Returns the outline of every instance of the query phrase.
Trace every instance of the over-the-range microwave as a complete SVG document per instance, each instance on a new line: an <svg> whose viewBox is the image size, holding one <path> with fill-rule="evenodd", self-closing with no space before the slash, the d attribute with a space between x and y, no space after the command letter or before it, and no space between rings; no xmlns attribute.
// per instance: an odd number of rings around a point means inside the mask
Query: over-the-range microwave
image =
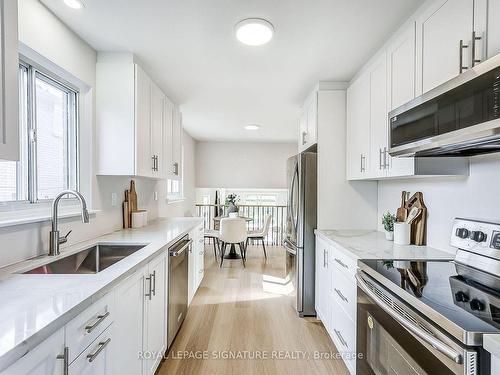
<svg viewBox="0 0 500 375"><path fill-rule="evenodd" d="M393 156L469 156L500 151L500 54L469 69L460 75L422 95L389 113L389 153Z"/></svg>

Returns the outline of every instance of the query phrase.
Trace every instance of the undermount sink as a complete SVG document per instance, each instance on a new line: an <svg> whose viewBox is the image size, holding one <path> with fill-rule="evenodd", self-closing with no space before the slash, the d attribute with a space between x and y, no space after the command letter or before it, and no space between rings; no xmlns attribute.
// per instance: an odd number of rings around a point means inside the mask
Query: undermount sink
<svg viewBox="0 0 500 375"><path fill-rule="evenodd" d="M95 274L107 268L134 253L147 245L124 245L102 244L98 244L72 255L65 257L23 273L26 274Z"/></svg>

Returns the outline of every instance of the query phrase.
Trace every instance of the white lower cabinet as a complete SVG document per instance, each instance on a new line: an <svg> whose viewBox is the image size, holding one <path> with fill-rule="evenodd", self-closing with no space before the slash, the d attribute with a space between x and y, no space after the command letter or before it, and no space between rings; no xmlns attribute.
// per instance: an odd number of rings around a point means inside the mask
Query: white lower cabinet
<svg viewBox="0 0 500 375"><path fill-rule="evenodd" d="M355 356L356 352L356 317L357 295L357 286L354 275L357 271L356 260L346 255L344 251L330 242L316 236L316 295L315 299L317 316L323 323L326 329L349 370L351 374L355 374L356 370Z"/></svg>
<svg viewBox="0 0 500 375"><path fill-rule="evenodd" d="M119 345L113 334L113 325L111 325L90 345L80 354L76 360L69 365L69 375L106 375L113 374L112 369L112 347Z"/></svg>
<svg viewBox="0 0 500 375"><path fill-rule="evenodd" d="M63 355L64 351L64 328L62 328L25 355L15 363L0 373L2 375L64 375L64 361L56 358L60 355Z"/></svg>
<svg viewBox="0 0 500 375"><path fill-rule="evenodd" d="M188 261L188 304L190 304L194 296L204 277L204 229L202 223L189 234L193 242L189 248Z"/></svg>

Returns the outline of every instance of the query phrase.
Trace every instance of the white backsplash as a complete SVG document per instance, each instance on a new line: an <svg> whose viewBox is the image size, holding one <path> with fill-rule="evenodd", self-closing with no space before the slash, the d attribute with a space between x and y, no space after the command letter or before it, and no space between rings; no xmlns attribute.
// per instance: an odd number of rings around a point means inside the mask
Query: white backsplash
<svg viewBox="0 0 500 375"><path fill-rule="evenodd" d="M452 220L456 217L474 218L497 222L500 222L500 154L471 157L470 172L470 177L464 177L396 180L381 181L378 185L378 220L387 211L395 212L400 203L401 191L405 190L413 193L417 191L423 192L425 203L428 209L427 242L429 246L444 250L453 251L449 243L452 226ZM379 230L384 230L380 222L379 222Z"/></svg>

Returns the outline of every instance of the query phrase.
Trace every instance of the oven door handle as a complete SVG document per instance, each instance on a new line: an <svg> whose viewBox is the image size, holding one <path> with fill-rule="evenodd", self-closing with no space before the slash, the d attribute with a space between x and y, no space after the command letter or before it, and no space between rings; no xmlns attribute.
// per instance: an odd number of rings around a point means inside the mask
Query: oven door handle
<svg viewBox="0 0 500 375"><path fill-rule="evenodd" d="M423 340L457 364L462 364L462 355L449 346L415 325L405 318L397 313L389 307L373 292L366 286L363 276L358 272L355 276L359 287L382 309L405 328L416 336Z"/></svg>

